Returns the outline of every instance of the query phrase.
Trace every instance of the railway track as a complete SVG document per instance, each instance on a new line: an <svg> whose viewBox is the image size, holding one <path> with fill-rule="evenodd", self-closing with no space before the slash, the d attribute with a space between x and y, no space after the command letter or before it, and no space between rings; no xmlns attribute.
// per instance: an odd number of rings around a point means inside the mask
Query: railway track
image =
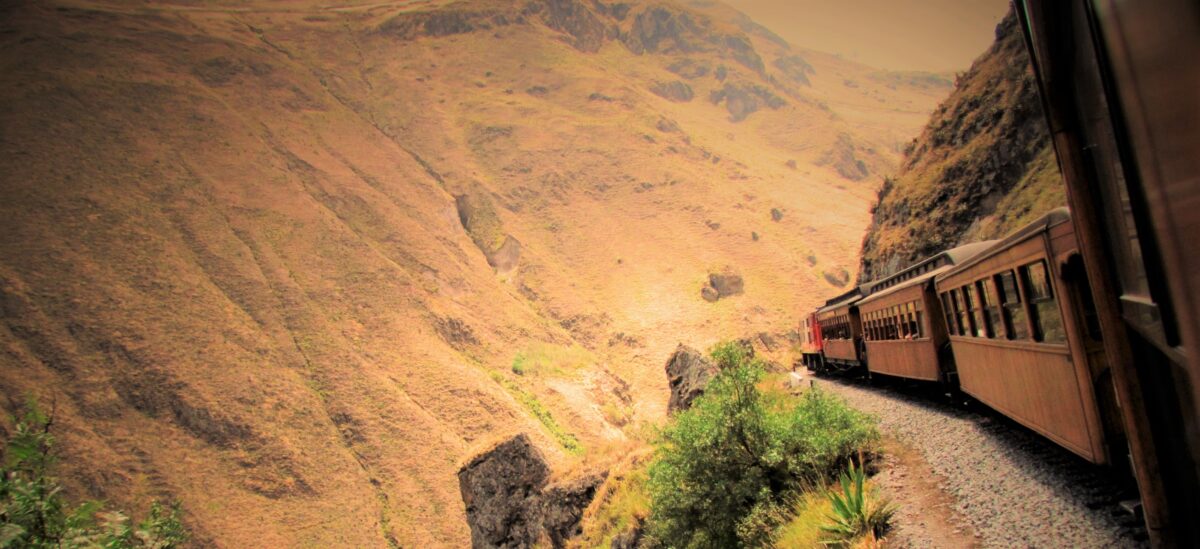
<svg viewBox="0 0 1200 549"><path fill-rule="evenodd" d="M1131 481L1104 467L1093 465L1022 426L980 404L950 397L930 384L908 383L898 380L872 381L822 377L815 383L844 397L850 404L879 418L881 428L906 446L919 453L937 479L937 484L953 501L955 519L975 534L978 547L1147 547L1147 535L1140 518L1129 512L1123 503L1136 498L1136 488ZM924 530L920 512L900 514L895 535L902 547L945 547L944 541Z"/></svg>

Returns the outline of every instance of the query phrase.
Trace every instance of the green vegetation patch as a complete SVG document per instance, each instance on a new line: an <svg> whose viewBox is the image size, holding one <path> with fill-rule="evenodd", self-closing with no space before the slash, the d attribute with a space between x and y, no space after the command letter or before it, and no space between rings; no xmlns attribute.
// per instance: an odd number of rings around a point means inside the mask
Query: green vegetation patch
<svg viewBox="0 0 1200 549"><path fill-rule="evenodd" d="M176 504L168 508L152 502L148 515L143 521L133 524L128 516L118 511L106 511L100 502L86 502L72 509L62 494L62 487L51 475L51 470L56 461L52 452L55 442L50 432L52 418L42 413L34 402L30 402L23 417L17 420L15 432L5 445L0 468L0 548L85 548L102 547L108 549L145 548L167 549L179 546L189 537L179 518L180 510Z"/></svg>
<svg viewBox="0 0 1200 549"><path fill-rule="evenodd" d="M666 547L758 547L772 544L779 528L791 518L795 499L809 487L822 485L838 474L854 455L875 449L879 436L873 419L849 407L842 399L815 388L798 398L758 390L765 371L762 361L752 359L734 343L718 345L711 354L722 370L709 384L704 395L662 432L647 481L652 505L647 535Z"/></svg>
<svg viewBox="0 0 1200 549"><path fill-rule="evenodd" d="M548 343L536 343L520 351L514 357L511 368L513 372L519 375L539 375L543 374L560 375L578 370L596 363L596 358L591 352L581 346L574 344L567 346Z"/></svg>
<svg viewBox="0 0 1200 549"><path fill-rule="evenodd" d="M582 454L585 449L576 436L564 429L555 419L549 410L532 394L497 372L491 374L493 379L511 393L547 430L564 449L573 454Z"/></svg>

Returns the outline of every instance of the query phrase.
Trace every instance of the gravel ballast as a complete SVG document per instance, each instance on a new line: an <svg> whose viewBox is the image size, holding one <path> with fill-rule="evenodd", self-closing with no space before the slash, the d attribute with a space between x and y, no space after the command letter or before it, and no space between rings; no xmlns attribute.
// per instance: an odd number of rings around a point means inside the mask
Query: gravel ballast
<svg viewBox="0 0 1200 549"><path fill-rule="evenodd" d="M1120 489L1108 470L1090 464L1037 435L977 403L969 410L909 391L822 379L815 384L842 396L853 406L878 417L881 429L920 454L940 480L940 486L953 501L957 515L967 522L983 547L1144 547L1144 533L1137 520L1119 510ZM919 534L902 536L905 546L942 547L938 541ZM903 534L905 514L911 521L912 513L901 513L897 530Z"/></svg>

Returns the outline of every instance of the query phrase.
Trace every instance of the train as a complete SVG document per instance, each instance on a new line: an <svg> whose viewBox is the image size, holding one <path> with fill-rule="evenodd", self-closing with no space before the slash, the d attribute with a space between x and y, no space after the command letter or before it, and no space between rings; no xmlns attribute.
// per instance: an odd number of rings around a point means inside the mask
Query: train
<svg viewBox="0 0 1200 549"><path fill-rule="evenodd" d="M1096 317L1069 211L1059 207L1002 239L967 244L932 256L886 278L858 286L834 298L808 316L806 340L816 340L821 351L807 363L810 369L822 373L860 369L869 374L937 383L966 394L1035 431L1094 464L1111 464L1123 458L1125 444Z"/></svg>
<svg viewBox="0 0 1200 549"><path fill-rule="evenodd" d="M1055 210L999 240L969 244L934 255L884 279L858 284L801 317L800 362L818 373L855 370L954 388L1034 431L1089 462L1128 471L1137 484L1139 512L1155 547L1200 547L1200 439L1200 61L1200 4L1192 0L1021 0L1015 4L1067 196L1067 208Z"/></svg>

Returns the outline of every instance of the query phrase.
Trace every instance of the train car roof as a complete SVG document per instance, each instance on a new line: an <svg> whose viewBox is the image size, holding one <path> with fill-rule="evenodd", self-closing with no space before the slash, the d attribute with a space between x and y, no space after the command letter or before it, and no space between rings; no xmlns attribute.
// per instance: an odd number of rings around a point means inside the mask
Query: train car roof
<svg viewBox="0 0 1200 549"><path fill-rule="evenodd" d="M938 275L936 279L940 280L967 269L976 264L988 258L1025 240L1031 236L1063 223L1070 222L1071 217L1069 209L1064 206L1050 211L1032 222L1011 233L1002 239L996 241L990 246L969 259Z"/></svg>
<svg viewBox="0 0 1200 549"><path fill-rule="evenodd" d="M863 296L870 296L898 285L905 284L916 277L928 279L925 274L945 266L953 266L968 260L995 244L996 239L966 244L934 254L892 275L863 285Z"/></svg>
<svg viewBox="0 0 1200 549"><path fill-rule="evenodd" d="M901 283L871 294L863 298L859 303L861 305L865 304L914 286L921 284L930 280L937 275L952 269L954 265L947 264L935 268L916 277L906 280Z"/></svg>
<svg viewBox="0 0 1200 549"><path fill-rule="evenodd" d="M863 286L855 286L850 290L827 301L825 306L817 309L815 313L822 313L852 303L861 299Z"/></svg>

